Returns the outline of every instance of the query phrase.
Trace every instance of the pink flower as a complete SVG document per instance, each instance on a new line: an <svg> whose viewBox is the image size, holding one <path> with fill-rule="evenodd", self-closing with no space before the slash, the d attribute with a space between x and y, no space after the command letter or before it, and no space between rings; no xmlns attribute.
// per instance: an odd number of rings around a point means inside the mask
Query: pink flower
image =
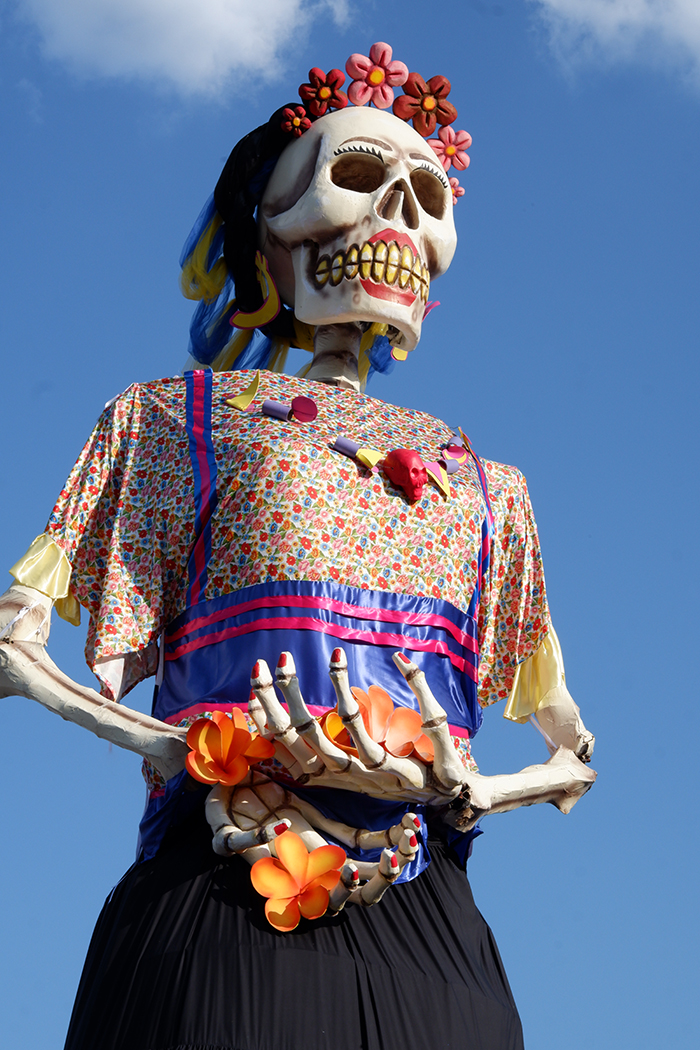
<svg viewBox="0 0 700 1050"><path fill-rule="evenodd" d="M403 85L408 77L408 68L404 63L392 60L392 49L387 43L377 42L371 46L369 57L358 54L352 54L346 63L346 71L353 80L348 90L348 96L353 105L362 106L369 102L382 109L386 109L391 106L394 99L393 87Z"/></svg>
<svg viewBox="0 0 700 1050"><path fill-rule="evenodd" d="M470 158L465 152L473 142L470 134L463 130L455 132L452 127L444 126L438 132L438 139L429 139L428 143L439 158L445 170L449 170L452 164L459 170L466 170L470 162Z"/></svg>
<svg viewBox="0 0 700 1050"><path fill-rule="evenodd" d="M455 177L451 177L449 181L452 192L453 204L456 204L458 197L464 196L465 190L459 183L458 179Z"/></svg>

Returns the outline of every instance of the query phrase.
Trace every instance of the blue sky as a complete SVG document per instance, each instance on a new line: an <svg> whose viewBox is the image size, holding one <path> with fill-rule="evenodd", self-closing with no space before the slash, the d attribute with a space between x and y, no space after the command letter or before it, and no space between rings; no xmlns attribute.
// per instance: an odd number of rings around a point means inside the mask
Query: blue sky
<svg viewBox="0 0 700 1050"><path fill-rule="evenodd" d="M426 322L420 347L389 377L376 377L371 393L462 425L482 455L517 465L526 473L540 529L552 612L565 654L569 686L598 740L594 762L600 781L567 818L543 806L488 820L469 867L476 900L495 932L520 1010L529 1050L694 1050L700 1039L696 1007L698 918L695 776L698 731L696 613L698 294L700 126L700 14L696 0L465 0L458 4L307 3L169 0L16 0L0 7L0 161L3 268L0 324L3 352L0 548L9 567L43 528L51 505L105 401L133 382L175 373L184 363L190 307L178 292L178 253L233 144L295 94L311 66L343 66L348 55L385 39L411 70L450 76L459 122L475 139L456 212L459 246L451 270L432 289L442 304ZM131 862L144 793L138 760L51 716L29 700L3 700L5 714L0 1021L3 1046L53 1050L62 1043L90 932L105 896ZM492 708L474 747L484 773L510 771L546 756L534 729L507 724ZM49 651L63 669L87 684L81 631L57 622ZM151 690L145 685L129 701L147 709Z"/></svg>

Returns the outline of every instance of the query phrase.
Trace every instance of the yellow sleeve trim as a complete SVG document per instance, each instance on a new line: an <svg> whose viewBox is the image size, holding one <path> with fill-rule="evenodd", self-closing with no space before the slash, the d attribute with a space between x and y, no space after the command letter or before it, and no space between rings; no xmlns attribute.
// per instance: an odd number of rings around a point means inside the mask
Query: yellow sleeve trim
<svg viewBox="0 0 700 1050"><path fill-rule="evenodd" d="M80 607L69 587L72 569L70 563L62 549L44 532L34 540L26 554L10 568L10 574L22 585L34 588L54 601L56 610L59 616L76 626L80 624Z"/></svg>
<svg viewBox="0 0 700 1050"><path fill-rule="evenodd" d="M534 654L518 665L513 686L504 714L505 718L522 723L526 722L545 702L553 691L565 686L565 674L563 658L559 642L554 628L550 625L546 638Z"/></svg>

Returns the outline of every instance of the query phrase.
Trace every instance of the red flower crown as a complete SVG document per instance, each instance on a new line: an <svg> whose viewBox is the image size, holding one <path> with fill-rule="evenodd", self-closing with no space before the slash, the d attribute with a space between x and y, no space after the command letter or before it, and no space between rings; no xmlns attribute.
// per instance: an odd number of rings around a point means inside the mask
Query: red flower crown
<svg viewBox="0 0 700 1050"><path fill-rule="evenodd" d="M335 109L345 108L349 102L355 106L372 105L381 109L392 108L394 115L412 124L416 131L427 140L447 172L453 166L458 170L466 170L471 160L466 152L473 140L467 131L455 131L450 126L457 118L457 110L447 98L451 90L450 80L438 74L426 81L402 62L394 60L391 45L378 41L370 49L369 56L352 53L345 65L347 73L352 79L346 95L341 89L345 82L345 74L338 68L325 73L316 66L309 71L309 81L299 86L299 93L304 105L285 108L282 129L298 137L310 127L312 121ZM450 181L454 202L465 193L454 176ZM393 88L403 86L404 93L395 98ZM438 138L430 138L437 130Z"/></svg>

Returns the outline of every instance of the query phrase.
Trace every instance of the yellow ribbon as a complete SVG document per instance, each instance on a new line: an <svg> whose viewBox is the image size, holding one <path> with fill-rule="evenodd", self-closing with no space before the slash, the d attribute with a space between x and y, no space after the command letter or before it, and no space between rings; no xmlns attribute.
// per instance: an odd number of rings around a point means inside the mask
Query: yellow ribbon
<svg viewBox="0 0 700 1050"><path fill-rule="evenodd" d="M59 616L77 627L80 623L80 607L69 587L72 569L64 552L45 532L35 538L25 555L10 568L10 574L22 585L34 588L54 601L56 610Z"/></svg>
<svg viewBox="0 0 700 1050"><path fill-rule="evenodd" d="M269 271L269 265L264 255L259 250L254 258L257 270L257 277L263 293L264 300L262 305L258 310L248 313L241 311L236 311L231 318L231 325L237 328L248 330L263 327L274 319L280 311L281 305L280 297L274 281Z"/></svg>

